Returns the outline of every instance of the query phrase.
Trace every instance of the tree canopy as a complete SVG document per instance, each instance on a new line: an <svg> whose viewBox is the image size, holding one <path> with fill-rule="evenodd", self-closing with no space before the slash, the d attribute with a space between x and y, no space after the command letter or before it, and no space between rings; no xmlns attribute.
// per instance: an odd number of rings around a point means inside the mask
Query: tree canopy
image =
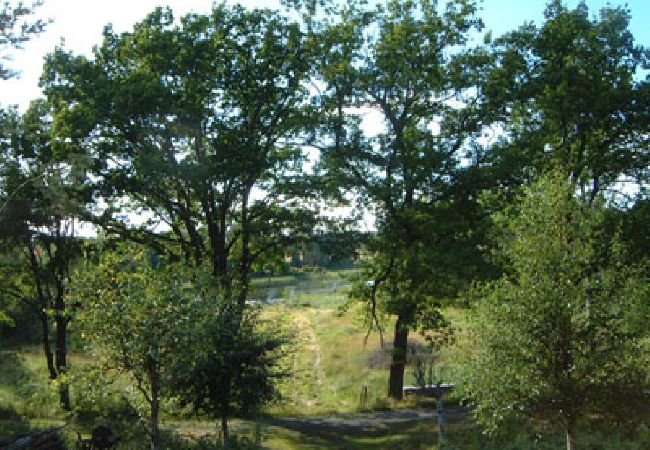
<svg viewBox="0 0 650 450"><path fill-rule="evenodd" d="M7 66L6 61L12 59L8 54L13 49L20 48L26 42L44 30L48 23L48 21L41 19L30 21L30 18L42 3L42 1L35 2L30 6L25 5L22 1L15 2L9 1L4 1L0 7L0 79L6 79L17 76L17 73Z"/></svg>
<svg viewBox="0 0 650 450"><path fill-rule="evenodd" d="M475 407L476 418L492 429L504 420L520 415L548 420L562 427L567 435L567 450L573 448L574 435L580 420L588 414L599 414L607 418L630 422L648 404L643 332L631 325L638 304L647 302L647 282L639 268L623 264L625 250L615 236L604 234L604 212L601 198L592 206L586 198L574 198L575 186L559 171L549 173L525 189L514 207L494 219L502 232L499 247L508 271L497 281L484 285L475 292L477 301L466 347L464 374L464 393Z"/></svg>
<svg viewBox="0 0 650 450"><path fill-rule="evenodd" d="M590 19L587 4L581 1L575 9L570 9L559 0L551 0L546 7L545 20L541 26L528 24L495 40L497 62L487 78L485 92L489 100L487 106L501 121L508 137L505 144L519 161L519 168L531 174L531 167L543 170L560 165L577 183L582 192L590 192L594 199L603 189L609 193L625 191L623 182L640 186L647 185L648 152L649 138L646 132L650 122L650 85L647 79L639 79L639 70L648 66L649 50L635 43L629 29L630 13L623 7L610 7L602 9L597 17Z"/></svg>
<svg viewBox="0 0 650 450"><path fill-rule="evenodd" d="M171 11L158 8L130 32L119 35L106 28L103 44L97 48L94 61L59 50L50 56L43 79L44 90L54 108L53 125L61 138L58 145L89 154L93 159L94 194L109 205L85 218L129 239L154 246L161 254L172 252L193 266L209 260L226 296L234 296L241 308L245 298L252 264L259 255L310 231L313 213L295 199L306 192L301 170L304 154L295 144L306 124L308 92L305 83L311 63L299 26L274 12L221 5L209 15L191 14L175 21ZM147 216L141 224L129 224L123 215L126 210Z"/></svg>
<svg viewBox="0 0 650 450"><path fill-rule="evenodd" d="M440 8L436 2L422 1L406 2L390 1L373 8L355 2L341 8L336 19L314 24L315 39L321 44L317 69L325 89L319 99L326 118L321 128L323 141L320 167L325 184L340 192L353 192L360 204L373 209L377 231L368 248L373 256L361 285L353 294L369 304L370 326L378 323L375 312L379 310L396 316L390 396L401 399L405 356L409 329L443 326L444 321L435 306L441 297L452 295L474 276L482 258L475 244L480 238L481 212L474 201L482 186L479 178L474 175L475 166L462 163L476 159L471 145L483 129L478 91L482 80L482 70L491 61L485 49L463 50L472 31L482 28L474 1L450 1ZM361 130L361 108L381 112L384 128L376 137L366 136Z"/></svg>

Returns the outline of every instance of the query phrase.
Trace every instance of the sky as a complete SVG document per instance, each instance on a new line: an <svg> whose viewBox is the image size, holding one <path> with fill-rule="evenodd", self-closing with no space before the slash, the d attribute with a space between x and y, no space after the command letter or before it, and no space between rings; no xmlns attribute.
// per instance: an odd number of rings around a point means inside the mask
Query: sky
<svg viewBox="0 0 650 450"><path fill-rule="evenodd" d="M45 32L24 45L23 49L16 52L8 65L20 74L20 78L0 82L0 105L4 106L16 104L23 111L31 100L39 96L38 79L41 73L43 57L61 43L65 42L65 48L77 54L91 55L93 46L100 43L102 31L106 24L112 23L115 31L120 32L132 30L132 26L157 6L170 6L177 17L192 11L200 13L208 12L213 4L212 0L46 0L37 12L37 17L53 19ZM486 30L491 30L494 37L514 29L530 20L541 25L546 0L483 0L481 16L485 22ZM650 0L626 0L632 17L630 27L637 44L650 47ZM591 16L609 3L615 6L625 4L625 0L586 0ZM278 7L278 0L243 0L239 2L248 7ZM569 7L574 7L579 0L564 0Z"/></svg>
<svg viewBox="0 0 650 450"><path fill-rule="evenodd" d="M36 17L53 20L46 31L25 44L23 48L12 54L13 60L8 62L9 67L20 74L19 78L0 81L0 106L17 105L20 110L25 110L31 101L41 95L38 83L44 56L63 42L66 49L76 54L92 55L92 47L101 43L102 32L106 24L111 23L116 32L130 31L135 23L141 20L157 6L170 6L177 18L189 12L206 13L212 9L213 0L44 0L43 4L37 11ZM512 30L530 20L539 25L543 20L543 13L547 0L483 0L481 16L485 24L485 31L491 30L494 38ZM638 45L650 46L650 0L626 0L631 14L630 28ZM366 111L362 126L368 135L375 135L383 127L381 116L374 111ZM609 3L615 6L626 4L624 0L585 0L592 16ZM279 0L239 0L246 7L264 7L279 8ZM87 226L79 230L82 235L94 235L94 228ZM371 218L366 216L362 228L373 228ZM578 4L579 0L563 0L571 9ZM336 215L348 215L347 208L338 208ZM33 0L23 0L27 4ZM237 0L227 0L231 4Z"/></svg>

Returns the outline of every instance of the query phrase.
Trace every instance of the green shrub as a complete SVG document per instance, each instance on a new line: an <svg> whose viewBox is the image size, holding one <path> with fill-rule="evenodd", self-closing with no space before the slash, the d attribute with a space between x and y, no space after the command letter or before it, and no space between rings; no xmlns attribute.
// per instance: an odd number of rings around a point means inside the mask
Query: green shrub
<svg viewBox="0 0 650 450"><path fill-rule="evenodd" d="M115 388L109 385L103 386L92 383L78 383L74 392L73 411L73 422L88 435L96 427L102 425L111 429L120 439L121 444L120 448L136 449L149 447L148 437L140 419L138 412L124 395Z"/></svg>
<svg viewBox="0 0 650 450"><path fill-rule="evenodd" d="M205 436L198 438L185 438L175 434L169 434L163 437L162 447L178 450L258 450L263 448L253 440L245 436L237 436L231 435L227 446L224 446L221 440L217 439L213 436Z"/></svg>
<svg viewBox="0 0 650 450"><path fill-rule="evenodd" d="M74 416L77 422L85 424L108 420L115 422L133 422L139 418L138 413L126 398L118 393L112 392L107 394L99 396L91 396L85 397L79 396L75 402L74 411Z"/></svg>
<svg viewBox="0 0 650 450"><path fill-rule="evenodd" d="M0 421L20 421L21 417L16 410L14 405L10 404L0 403Z"/></svg>

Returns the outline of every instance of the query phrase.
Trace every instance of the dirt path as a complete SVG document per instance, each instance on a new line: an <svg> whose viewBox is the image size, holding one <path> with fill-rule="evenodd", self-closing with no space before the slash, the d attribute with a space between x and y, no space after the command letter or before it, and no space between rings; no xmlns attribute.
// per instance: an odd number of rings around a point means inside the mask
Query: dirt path
<svg viewBox="0 0 650 450"><path fill-rule="evenodd" d="M291 417L275 417L264 419L268 423L281 426L286 425L293 428L332 427L337 429L350 428L358 428L375 427L384 424L394 424L408 421L423 420L432 420L435 416L434 410L414 409L412 410L386 411L366 413L353 413L326 415L319 416Z"/></svg>
<svg viewBox="0 0 650 450"><path fill-rule="evenodd" d="M435 420L437 414L431 409L408 409L404 410L384 411L377 412L336 414L316 416L288 417L274 417L264 418L263 422L275 426L279 426L292 429L296 431L307 432L315 428L332 428L346 432L358 432L370 428L376 428L385 425L393 425L406 422ZM445 414L449 416L458 416L466 414L466 410L461 407L448 408Z"/></svg>
<svg viewBox="0 0 650 450"><path fill-rule="evenodd" d="M403 410L384 411L363 413L351 413L311 416L267 417L258 420L265 425L280 427L302 432L309 433L319 429L334 429L346 433L361 433L368 429L417 421L433 421L436 417L435 411L431 409L407 409ZM176 426L168 427L185 433L190 430L211 432L215 431L215 425L204 425L186 426L180 424ZM255 427L255 422L234 420L231 426L232 430L248 430ZM466 409L456 406L447 409L446 416L451 417L458 417L467 413Z"/></svg>

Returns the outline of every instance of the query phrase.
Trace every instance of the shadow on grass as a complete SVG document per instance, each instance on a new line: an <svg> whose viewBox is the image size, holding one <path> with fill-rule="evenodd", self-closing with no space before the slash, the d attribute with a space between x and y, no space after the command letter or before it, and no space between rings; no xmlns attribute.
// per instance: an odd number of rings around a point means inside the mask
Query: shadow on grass
<svg viewBox="0 0 650 450"><path fill-rule="evenodd" d="M28 382L32 375L31 371L27 368L25 366L18 354L12 351L0 351L0 393L3 388L15 388Z"/></svg>
<svg viewBox="0 0 650 450"><path fill-rule="evenodd" d="M355 424L328 424L314 421L277 418L271 418L264 421L267 427L264 431L265 441L265 447L272 448L309 448L354 449L398 449L405 450L426 448L430 449L438 441L434 423L430 421L418 421L362 426Z"/></svg>
<svg viewBox="0 0 650 450"><path fill-rule="evenodd" d="M29 379L30 373L25 367L20 357L13 352L0 352L0 435L6 436L12 433L25 431L29 429L28 425L16 409L14 402L16 392L22 383Z"/></svg>

